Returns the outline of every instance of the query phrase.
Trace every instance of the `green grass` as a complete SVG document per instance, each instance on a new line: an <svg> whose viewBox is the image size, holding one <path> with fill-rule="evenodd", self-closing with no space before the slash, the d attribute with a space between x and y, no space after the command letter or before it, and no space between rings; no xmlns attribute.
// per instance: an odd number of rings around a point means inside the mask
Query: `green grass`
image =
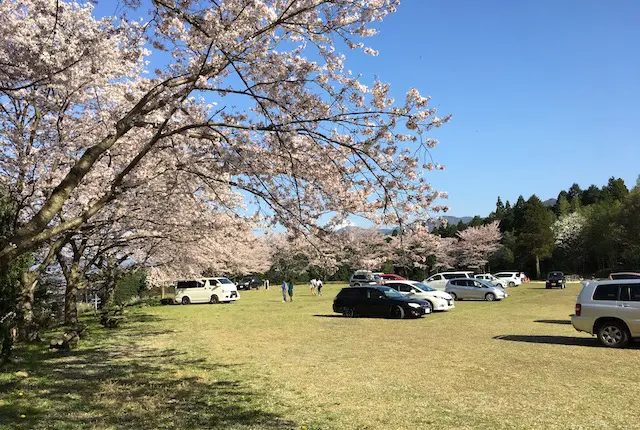
<svg viewBox="0 0 640 430"><path fill-rule="evenodd" d="M297 286L293 303L281 303L280 287L241 293L242 299L234 304L151 307L132 311L123 327L110 332L94 325L77 350L64 354L44 351L43 345L19 351L26 359L0 373L0 428L23 429L154 429L158 428L273 429L480 429L640 429L640 348L615 350L599 347L592 337L576 332L569 323L580 284L570 284L566 290L547 290L535 283L508 290L511 296L503 302L458 302L456 309L417 320L349 319L334 316L330 305L340 285L325 285L323 297L311 297L307 286ZM28 376L17 376L15 371L26 371Z"/></svg>

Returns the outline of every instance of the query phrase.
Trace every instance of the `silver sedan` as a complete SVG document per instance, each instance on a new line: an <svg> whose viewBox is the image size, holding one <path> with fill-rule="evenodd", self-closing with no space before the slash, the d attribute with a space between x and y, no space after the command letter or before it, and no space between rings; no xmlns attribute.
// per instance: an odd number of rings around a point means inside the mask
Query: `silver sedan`
<svg viewBox="0 0 640 430"><path fill-rule="evenodd" d="M476 299L490 301L500 300L509 296L504 289L484 280L466 278L450 279L445 287L445 292L451 295L455 300L468 299Z"/></svg>

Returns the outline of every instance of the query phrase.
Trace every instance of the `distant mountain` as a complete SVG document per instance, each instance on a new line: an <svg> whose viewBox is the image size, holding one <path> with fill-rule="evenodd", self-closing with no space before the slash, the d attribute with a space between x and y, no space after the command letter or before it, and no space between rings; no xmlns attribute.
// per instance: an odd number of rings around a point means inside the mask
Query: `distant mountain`
<svg viewBox="0 0 640 430"><path fill-rule="evenodd" d="M557 201L557 199L552 198L543 202L543 205L547 207L552 207L556 205Z"/></svg>
<svg viewBox="0 0 640 430"><path fill-rule="evenodd" d="M457 224L461 221L466 224L470 223L474 217L468 216L461 217L449 216L442 216L443 219L447 221L448 224ZM335 229L336 232L349 232L366 228L358 226L350 222L348 222ZM424 225L426 223L430 231L441 225L441 223L438 218L421 221L415 221L411 224L419 223ZM390 226L378 229L381 234L390 235L399 228L396 226Z"/></svg>

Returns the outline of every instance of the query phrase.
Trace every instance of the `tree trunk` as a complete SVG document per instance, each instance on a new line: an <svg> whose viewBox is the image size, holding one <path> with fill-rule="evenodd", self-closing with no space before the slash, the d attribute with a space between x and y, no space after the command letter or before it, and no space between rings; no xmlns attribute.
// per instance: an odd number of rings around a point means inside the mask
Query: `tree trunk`
<svg viewBox="0 0 640 430"><path fill-rule="evenodd" d="M21 285L20 299L18 305L18 316L17 320L18 330L18 340L34 341L39 340L39 334L38 327L34 319L33 309L35 290L38 283L39 271L26 272L21 275Z"/></svg>
<svg viewBox="0 0 640 430"><path fill-rule="evenodd" d="M541 279L540 274L540 260L538 254L537 256L536 254L535 259L536 278L537 280Z"/></svg>
<svg viewBox="0 0 640 430"><path fill-rule="evenodd" d="M74 263L68 275L65 293L64 320L65 325L74 325L78 323L77 302L77 293L81 283L81 278L77 267Z"/></svg>
<svg viewBox="0 0 640 430"><path fill-rule="evenodd" d="M161 284L161 299L164 299L165 297L165 287L164 280Z"/></svg>

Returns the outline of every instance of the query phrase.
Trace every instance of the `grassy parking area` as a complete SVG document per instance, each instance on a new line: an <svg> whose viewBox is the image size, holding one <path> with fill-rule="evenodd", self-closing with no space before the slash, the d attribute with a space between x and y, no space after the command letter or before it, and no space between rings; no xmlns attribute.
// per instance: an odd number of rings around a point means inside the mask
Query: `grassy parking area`
<svg viewBox="0 0 640 430"><path fill-rule="evenodd" d="M508 290L510 297L502 302L457 302L455 310L431 315L419 320L346 319L331 313L331 303L340 286L327 284L322 297L312 297L307 286L297 286L293 303L282 303L279 287L242 293L241 301L232 304L149 307L134 311L122 328L110 331L91 325L89 336L77 350L65 354L44 352L42 346L21 351L26 359L0 373L0 428L23 429L135 428L306 429L569 429L640 428L640 349L637 344L621 351L599 347L595 339L575 331L568 321L581 285L569 284L566 290L545 290L543 284L532 283Z"/></svg>

